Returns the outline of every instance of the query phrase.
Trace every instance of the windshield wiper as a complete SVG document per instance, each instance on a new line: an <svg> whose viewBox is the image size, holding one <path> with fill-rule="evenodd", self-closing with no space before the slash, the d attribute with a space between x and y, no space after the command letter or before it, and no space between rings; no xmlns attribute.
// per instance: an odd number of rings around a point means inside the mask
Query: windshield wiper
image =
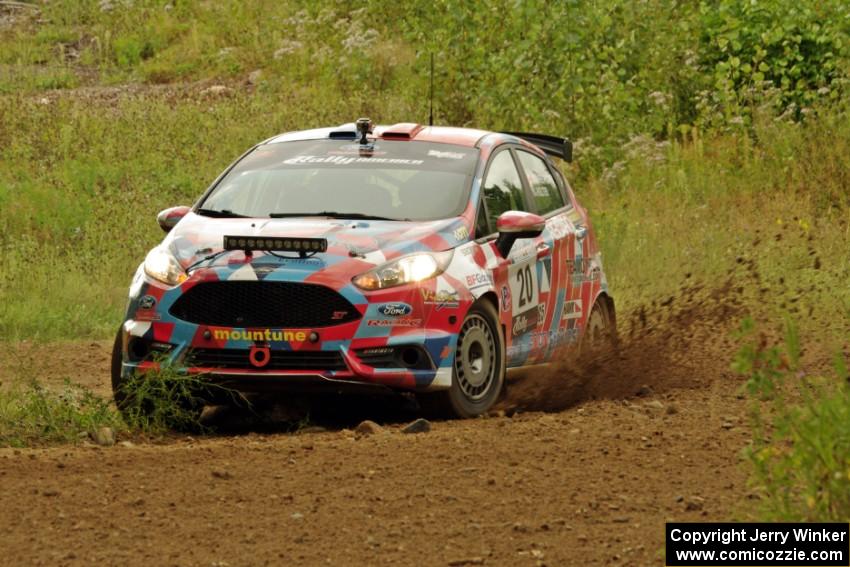
<svg viewBox="0 0 850 567"><path fill-rule="evenodd" d="M199 208L201 209L197 209L196 213L205 216L216 218L249 218L245 215L238 214L228 209L219 210L213 209Z"/></svg>
<svg viewBox="0 0 850 567"><path fill-rule="evenodd" d="M398 219L359 213L345 213L333 211L320 211L322 212L304 213L271 213L268 217L273 218L306 217L313 217L320 216L341 219L383 220L390 221L400 220Z"/></svg>

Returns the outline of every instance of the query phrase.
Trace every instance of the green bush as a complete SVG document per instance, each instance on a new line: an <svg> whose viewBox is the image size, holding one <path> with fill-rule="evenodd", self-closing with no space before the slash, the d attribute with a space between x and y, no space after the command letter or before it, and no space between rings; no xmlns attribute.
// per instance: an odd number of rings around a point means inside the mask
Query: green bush
<svg viewBox="0 0 850 567"><path fill-rule="evenodd" d="M761 497L760 517L772 521L826 521L847 522L850 518L850 387L847 366L842 356L836 357L833 376L808 376L798 371L800 344L795 325L788 321L784 345L770 346L764 337L756 335L753 322L747 319L742 325L739 338L747 341L737 354L733 368L748 378L747 386L753 400L751 413L754 436L752 444L746 453L753 468L752 480Z"/></svg>
<svg viewBox="0 0 850 567"><path fill-rule="evenodd" d="M703 94L704 113L715 111L722 116L721 123L749 113L750 105L769 102L777 114L787 113L797 118L819 100L836 100L846 91L847 73L847 59L850 54L850 4L840 0L830 0L809 4L791 0L712 0L702 2L700 10L700 61L708 83ZM717 118L707 114L704 119Z"/></svg>

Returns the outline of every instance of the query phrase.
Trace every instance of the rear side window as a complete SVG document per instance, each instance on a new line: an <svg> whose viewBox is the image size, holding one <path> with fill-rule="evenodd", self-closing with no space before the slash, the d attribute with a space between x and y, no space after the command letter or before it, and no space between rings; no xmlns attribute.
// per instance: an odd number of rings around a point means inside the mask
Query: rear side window
<svg viewBox="0 0 850 567"><path fill-rule="evenodd" d="M543 159L524 151L518 151L519 160L526 175L536 205L537 213L543 215L566 206L562 194L556 182Z"/></svg>
<svg viewBox="0 0 850 567"><path fill-rule="evenodd" d="M516 168L510 151L502 151L495 156L490 165L484 184L484 197L487 208L487 215L490 227L495 228L497 219L503 212L511 210L527 211L523 196L523 191L521 179Z"/></svg>

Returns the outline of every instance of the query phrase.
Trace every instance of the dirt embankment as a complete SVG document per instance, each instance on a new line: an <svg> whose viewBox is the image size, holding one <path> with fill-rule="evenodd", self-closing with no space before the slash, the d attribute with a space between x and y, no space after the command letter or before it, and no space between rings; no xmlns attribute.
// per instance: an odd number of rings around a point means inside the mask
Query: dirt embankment
<svg viewBox="0 0 850 567"><path fill-rule="evenodd" d="M728 371L732 349L728 332L741 314L738 293L731 285L709 290L693 283L674 296L624 317L620 349L581 363L568 360L514 382L500 412L482 419L434 423L430 433L405 435L396 423L386 422L377 434L357 437L347 421L328 420L302 433L226 431L222 435L202 438L178 437L160 445L125 442L110 448L88 446L19 451L0 449L0 477L5 495L0 514L0 544L10 564L319 565L660 565L665 521L727 520L743 513L748 492L739 455L749 438L739 380ZM61 349L29 350L33 371L43 377L56 363L57 381L63 372L101 392L108 392L107 343L77 344L71 357ZM9 357L3 361L3 380L8 380Z"/></svg>

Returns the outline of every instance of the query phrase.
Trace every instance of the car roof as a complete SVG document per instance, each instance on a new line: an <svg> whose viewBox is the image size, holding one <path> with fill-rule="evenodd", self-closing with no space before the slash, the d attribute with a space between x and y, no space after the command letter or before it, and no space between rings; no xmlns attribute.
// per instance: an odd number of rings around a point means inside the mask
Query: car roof
<svg viewBox="0 0 850 567"><path fill-rule="evenodd" d="M392 125L375 125L371 134L379 139L394 140L411 140L451 144L470 147L475 147L482 138L493 133L488 131L468 128L437 126L426 126L415 123L400 123ZM334 127L330 127L284 133L269 139L264 143L272 143L326 139L356 139L356 126L354 122Z"/></svg>

